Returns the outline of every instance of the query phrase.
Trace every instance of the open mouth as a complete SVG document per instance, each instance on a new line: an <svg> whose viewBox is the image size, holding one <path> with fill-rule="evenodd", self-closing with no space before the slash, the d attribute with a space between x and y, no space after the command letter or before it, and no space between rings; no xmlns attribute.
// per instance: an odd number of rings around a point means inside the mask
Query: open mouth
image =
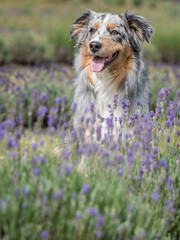
<svg viewBox="0 0 180 240"><path fill-rule="evenodd" d="M90 63L90 67L93 72L99 72L103 70L106 66L113 62L118 55L118 52L115 52L112 56L108 57L102 57L96 56L92 59Z"/></svg>

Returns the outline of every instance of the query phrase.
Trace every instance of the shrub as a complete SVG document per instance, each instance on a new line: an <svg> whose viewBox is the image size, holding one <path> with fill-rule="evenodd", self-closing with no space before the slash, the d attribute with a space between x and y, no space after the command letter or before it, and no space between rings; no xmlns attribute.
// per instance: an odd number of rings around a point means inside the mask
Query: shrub
<svg viewBox="0 0 180 240"><path fill-rule="evenodd" d="M91 0L81 0L81 2L85 3L89 3L93 1Z"/></svg>
<svg viewBox="0 0 180 240"><path fill-rule="evenodd" d="M125 0L116 0L116 3L120 5L125 4Z"/></svg>
<svg viewBox="0 0 180 240"><path fill-rule="evenodd" d="M159 52L160 51L158 51L156 46L152 44L144 44L144 59L147 60L151 60L153 59L155 61L159 61L161 60L161 56Z"/></svg>
<svg viewBox="0 0 180 240"><path fill-rule="evenodd" d="M112 0L112 3L110 4L114 4L121 5L125 4L125 0ZM108 0L107 1L108 3Z"/></svg>
<svg viewBox="0 0 180 240"><path fill-rule="evenodd" d="M142 5L143 1L144 0L133 0L133 4L137 6L138 6Z"/></svg>
<svg viewBox="0 0 180 240"><path fill-rule="evenodd" d="M67 23L62 23L64 24L59 23L56 25L55 25L49 30L47 38L49 43L54 45L56 49L56 53L55 57L57 61L62 61L67 63L71 63L72 61L73 55L73 51L75 43L73 40L70 40L70 27L72 23L70 22L65 22Z"/></svg>
<svg viewBox="0 0 180 240"><path fill-rule="evenodd" d="M170 23L170 26L168 23L162 27L162 26L156 29L156 32L152 40L152 44L154 44L161 57L162 62L163 61L170 62L176 62L180 61L180 31L177 30L180 28L179 23L175 22L177 23Z"/></svg>
<svg viewBox="0 0 180 240"><path fill-rule="evenodd" d="M150 0L149 4L151 8L152 7L156 7L157 5L157 1L155 0Z"/></svg>
<svg viewBox="0 0 180 240"><path fill-rule="evenodd" d="M19 32L12 36L12 38L10 42L10 51L12 56L12 60L17 63L24 64L30 64L46 62L52 61L54 52L53 46L44 41L39 39L38 37L31 33Z"/></svg>
<svg viewBox="0 0 180 240"><path fill-rule="evenodd" d="M0 38L0 64L6 64L10 62L11 60L11 55L8 47L7 44L4 39Z"/></svg>

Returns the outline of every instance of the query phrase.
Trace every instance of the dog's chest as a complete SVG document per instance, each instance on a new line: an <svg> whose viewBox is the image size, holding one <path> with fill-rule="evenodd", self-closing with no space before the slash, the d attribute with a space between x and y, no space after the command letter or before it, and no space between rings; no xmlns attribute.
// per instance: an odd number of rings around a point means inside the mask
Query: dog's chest
<svg viewBox="0 0 180 240"><path fill-rule="evenodd" d="M112 113L113 113L115 117L119 117L123 114L122 109L120 105L120 96L116 97L118 94L118 93L114 84L113 81L112 77L107 70L104 70L103 73L97 73L93 72L92 74L93 80L96 96L96 108L97 112L102 116L100 117L108 118L110 117Z"/></svg>

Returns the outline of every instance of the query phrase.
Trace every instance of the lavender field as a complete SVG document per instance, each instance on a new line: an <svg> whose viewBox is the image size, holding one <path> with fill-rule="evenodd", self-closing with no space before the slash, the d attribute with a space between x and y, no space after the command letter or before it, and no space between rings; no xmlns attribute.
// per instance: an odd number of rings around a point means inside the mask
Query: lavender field
<svg viewBox="0 0 180 240"><path fill-rule="evenodd" d="M104 120L107 127L107 134L103 136L101 125L97 126L93 125L95 120L99 117L95 112L93 103L88 107L86 120L95 136L93 141L84 141L84 128L80 127L77 131L72 128L72 118L77 106L73 101L73 70L56 65L20 68L0 67L0 220L0 240L37 240L41 239L64 240L80 239L92 240L96 239L127 240L152 240L156 239L169 240L178 240L180 235L180 94L180 65L148 62L147 66L152 94L150 108L149 117L143 116L138 112L131 116L128 123L128 99L123 100L124 115L116 119L112 116L119 96L115 96L114 106L109 106L109 118ZM113 134L114 128L114 120L119 127L115 138Z"/></svg>

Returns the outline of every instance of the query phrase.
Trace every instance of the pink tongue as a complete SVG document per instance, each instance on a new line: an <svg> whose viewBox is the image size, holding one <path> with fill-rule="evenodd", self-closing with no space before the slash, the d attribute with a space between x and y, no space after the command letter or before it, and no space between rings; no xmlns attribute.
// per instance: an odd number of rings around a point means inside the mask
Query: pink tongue
<svg viewBox="0 0 180 240"><path fill-rule="evenodd" d="M90 66L91 70L94 72L99 72L103 69L105 62L105 58L95 57L92 61L91 59Z"/></svg>

